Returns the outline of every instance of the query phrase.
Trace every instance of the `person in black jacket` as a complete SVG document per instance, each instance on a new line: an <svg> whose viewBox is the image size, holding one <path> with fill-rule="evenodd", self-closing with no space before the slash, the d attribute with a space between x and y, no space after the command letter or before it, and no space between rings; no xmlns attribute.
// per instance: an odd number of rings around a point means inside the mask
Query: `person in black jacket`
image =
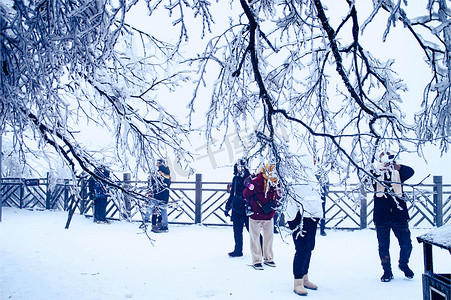
<svg viewBox="0 0 451 300"><path fill-rule="evenodd" d="M246 215L245 211L245 207L246 201L243 196L244 185L244 181L250 174L249 170L247 169L245 161L241 158L234 166L234 175L231 187L229 199L226 203L224 212L226 216L230 216L229 215L230 210L232 210L231 219L233 223L233 230L235 243L235 247L233 251L227 254L231 257L238 257L243 256L243 233L244 225L249 232L249 219Z"/></svg>
<svg viewBox="0 0 451 300"><path fill-rule="evenodd" d="M93 197L94 211L94 222L99 223L104 223L102 224L109 223L106 217L106 211L108 194L104 185L104 184L95 179L92 176L90 179L90 189L92 189L90 192ZM96 170L96 174L100 177L109 178L109 172L104 165L100 167L100 168Z"/></svg>
<svg viewBox="0 0 451 300"><path fill-rule="evenodd" d="M157 174L151 178L149 183L150 187L150 192L151 202L144 218L145 223L149 221L150 215L152 215L152 231L157 233L162 232L168 232L168 219L167 208L169 200L169 196L171 180L170 171L169 167L166 165L163 159L158 159L156 163L157 169ZM159 211L161 215L161 226L157 227L157 217L156 212Z"/></svg>
<svg viewBox="0 0 451 300"><path fill-rule="evenodd" d="M373 185L375 190L374 199L374 207L373 218L376 228L379 255L384 272L381 278L381 282L390 282L393 278L389 251L390 241L390 231L391 229L398 240L400 247L399 267L404 273L407 278L413 278L414 274L408 265L409 260L412 250L411 234L408 225L409 215L403 192L402 184L414 174L414 170L409 166L398 164L394 161L394 156L389 152L382 152L379 157L379 161L374 174L375 178Z"/></svg>

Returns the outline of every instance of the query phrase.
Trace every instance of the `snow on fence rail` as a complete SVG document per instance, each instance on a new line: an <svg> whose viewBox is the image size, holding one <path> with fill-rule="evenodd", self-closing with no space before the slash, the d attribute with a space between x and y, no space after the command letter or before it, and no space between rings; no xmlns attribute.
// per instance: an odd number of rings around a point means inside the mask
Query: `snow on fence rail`
<svg viewBox="0 0 451 300"><path fill-rule="evenodd" d="M75 211L88 217L92 217L92 199L88 198L87 185L87 180L81 180L74 185L72 180L60 180L50 186L48 178L29 179L11 178L2 178L0 191L3 207L17 207L23 209L54 209L68 211L76 204ZM171 206L168 211L170 223L216 225L231 225L230 219L225 217L223 211L225 203L229 196L227 189L228 182L214 182L202 181L202 174L196 174L195 181L174 181L171 186L170 200ZM345 187L339 187L332 185L326 199L325 212L327 228L354 229L361 229L375 226L372 219L373 203L373 194L356 185L349 185ZM423 184L418 186L405 188L409 200L407 204L411 218L410 226L426 228L446 224L451 220L451 184L442 184L442 176L434 176L433 184ZM144 203L139 203L117 190L111 190L107 208L107 217L113 219L135 221L141 220L144 207ZM147 181L130 181L130 174L124 174L123 180L118 182L122 186L132 187L135 191L144 195L147 190Z"/></svg>

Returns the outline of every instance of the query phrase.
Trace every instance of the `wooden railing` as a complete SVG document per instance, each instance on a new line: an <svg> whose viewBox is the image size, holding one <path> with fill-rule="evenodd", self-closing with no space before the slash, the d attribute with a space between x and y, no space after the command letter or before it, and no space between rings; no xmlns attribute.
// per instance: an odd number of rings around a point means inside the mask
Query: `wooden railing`
<svg viewBox="0 0 451 300"><path fill-rule="evenodd" d="M88 197L86 180L81 180L74 185L72 180L62 180L50 186L48 178L31 179L3 178L0 191L3 201L3 207L16 207L24 209L54 209L67 211L73 209L78 213L88 217L92 216L92 200ZM230 219L223 214L224 205L228 198L227 186L228 182L204 182L201 174L196 174L195 180L186 182L178 181L173 182L171 186L170 200L171 204L168 213L170 223L217 225L231 225ZM349 185L345 187L337 187L332 185L326 199L325 212L327 228L353 229L361 229L374 226L372 218L373 206L373 194L356 185ZM410 201L407 202L411 218L410 225L414 227L421 227L425 228L442 225L450 222L451 216L451 185L443 185L441 176L434 176L434 183L416 186L415 189L406 187L405 190ZM135 221L141 220L146 208L144 202L138 202L123 194L118 190L111 190L107 208L107 217L111 219ZM124 179L118 183L144 195L147 188L147 181L131 181L129 174L124 174Z"/></svg>

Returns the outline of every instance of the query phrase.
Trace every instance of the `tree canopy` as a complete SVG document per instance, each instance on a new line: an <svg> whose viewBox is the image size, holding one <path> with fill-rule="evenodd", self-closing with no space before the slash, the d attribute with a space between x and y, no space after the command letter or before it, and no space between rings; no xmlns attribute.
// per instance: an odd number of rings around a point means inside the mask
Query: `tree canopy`
<svg viewBox="0 0 451 300"><path fill-rule="evenodd" d="M421 155L421 147L427 143L435 143L444 152L448 151L450 131L450 51L451 43L450 10L446 0L431 0L424 2L420 14L408 15L409 7L421 5L410 1L375 0L369 1L331 0L237 0L212 2L205 0L177 0L145 1L151 21L157 12L165 11L179 33L177 42L169 43L142 28L135 28L126 23L126 17L139 0L125 1L96 0L10 1L0 3L0 19L2 131L13 130L18 150L24 151L27 146L25 135L31 133L42 147L51 145L76 172L85 171L91 173L100 163L78 139L74 125L81 121L101 124L112 131L116 142L117 161L126 166L149 171L157 158L172 152L180 163L187 165L191 155L181 144L192 127L167 112L167 107L178 103L158 101L156 96L160 87L177 88L180 83L190 80L195 85L188 110L192 118L199 89L211 89L210 105L206 115L206 140L214 139L213 130L219 126L239 132L244 128L255 128L249 143L242 140L246 158L276 162L280 174L298 180L304 166L302 153L320 159L322 169L335 171L344 182L355 171L363 178L372 164L378 150L390 148L397 153L413 151ZM395 60L382 60L362 42L368 27L377 19L385 22L381 35L383 40L387 38L395 26L401 26L406 35L412 36L424 54L411 64L426 61L431 73L417 75L428 78L421 100L421 110L415 112L413 125L405 122L406 112L401 105L407 86L394 70ZM205 36L205 50L194 57L182 57L183 49L190 46L190 34ZM214 31L215 14L231 11L229 25L219 32ZM213 85L204 86L212 72L205 71L212 63L218 71ZM192 20L188 21L188 14L201 24L202 32L189 32ZM280 135L281 128L288 134ZM195 69L196 75L187 75Z"/></svg>

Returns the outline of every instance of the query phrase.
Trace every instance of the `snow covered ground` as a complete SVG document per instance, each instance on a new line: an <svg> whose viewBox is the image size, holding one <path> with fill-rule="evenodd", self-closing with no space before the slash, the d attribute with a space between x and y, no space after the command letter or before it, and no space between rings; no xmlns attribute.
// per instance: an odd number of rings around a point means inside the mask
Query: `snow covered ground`
<svg viewBox="0 0 451 300"><path fill-rule="evenodd" d="M152 299L300 299L292 291L292 259L294 251L290 237L276 236L274 246L276 268L267 267L262 271L257 271L248 266L251 262L248 242L245 243L245 255L240 258L229 258L226 253L232 250L233 236L231 227L209 227L197 225L170 225L169 233L151 234L155 241L153 246L139 228L137 223L115 222L109 225L94 224L92 220L75 214L69 230L64 229L67 213L58 211L30 211L4 207L0 227L0 299ZM421 275L423 271L422 245L415 238L429 229L412 229L414 247L410 264L415 273L414 280L405 279L401 271L394 267L394 280L389 283L380 283L381 269L378 258L375 231L369 230L357 231L328 230L326 238L318 235L309 274L312 281L319 285L319 290L309 292L308 299L422 299L422 288ZM451 255L443 249L434 249L434 271L450 273L451 269ZM396 239L392 236L392 263L396 266L399 250ZM244 240L248 241L247 231Z"/></svg>

